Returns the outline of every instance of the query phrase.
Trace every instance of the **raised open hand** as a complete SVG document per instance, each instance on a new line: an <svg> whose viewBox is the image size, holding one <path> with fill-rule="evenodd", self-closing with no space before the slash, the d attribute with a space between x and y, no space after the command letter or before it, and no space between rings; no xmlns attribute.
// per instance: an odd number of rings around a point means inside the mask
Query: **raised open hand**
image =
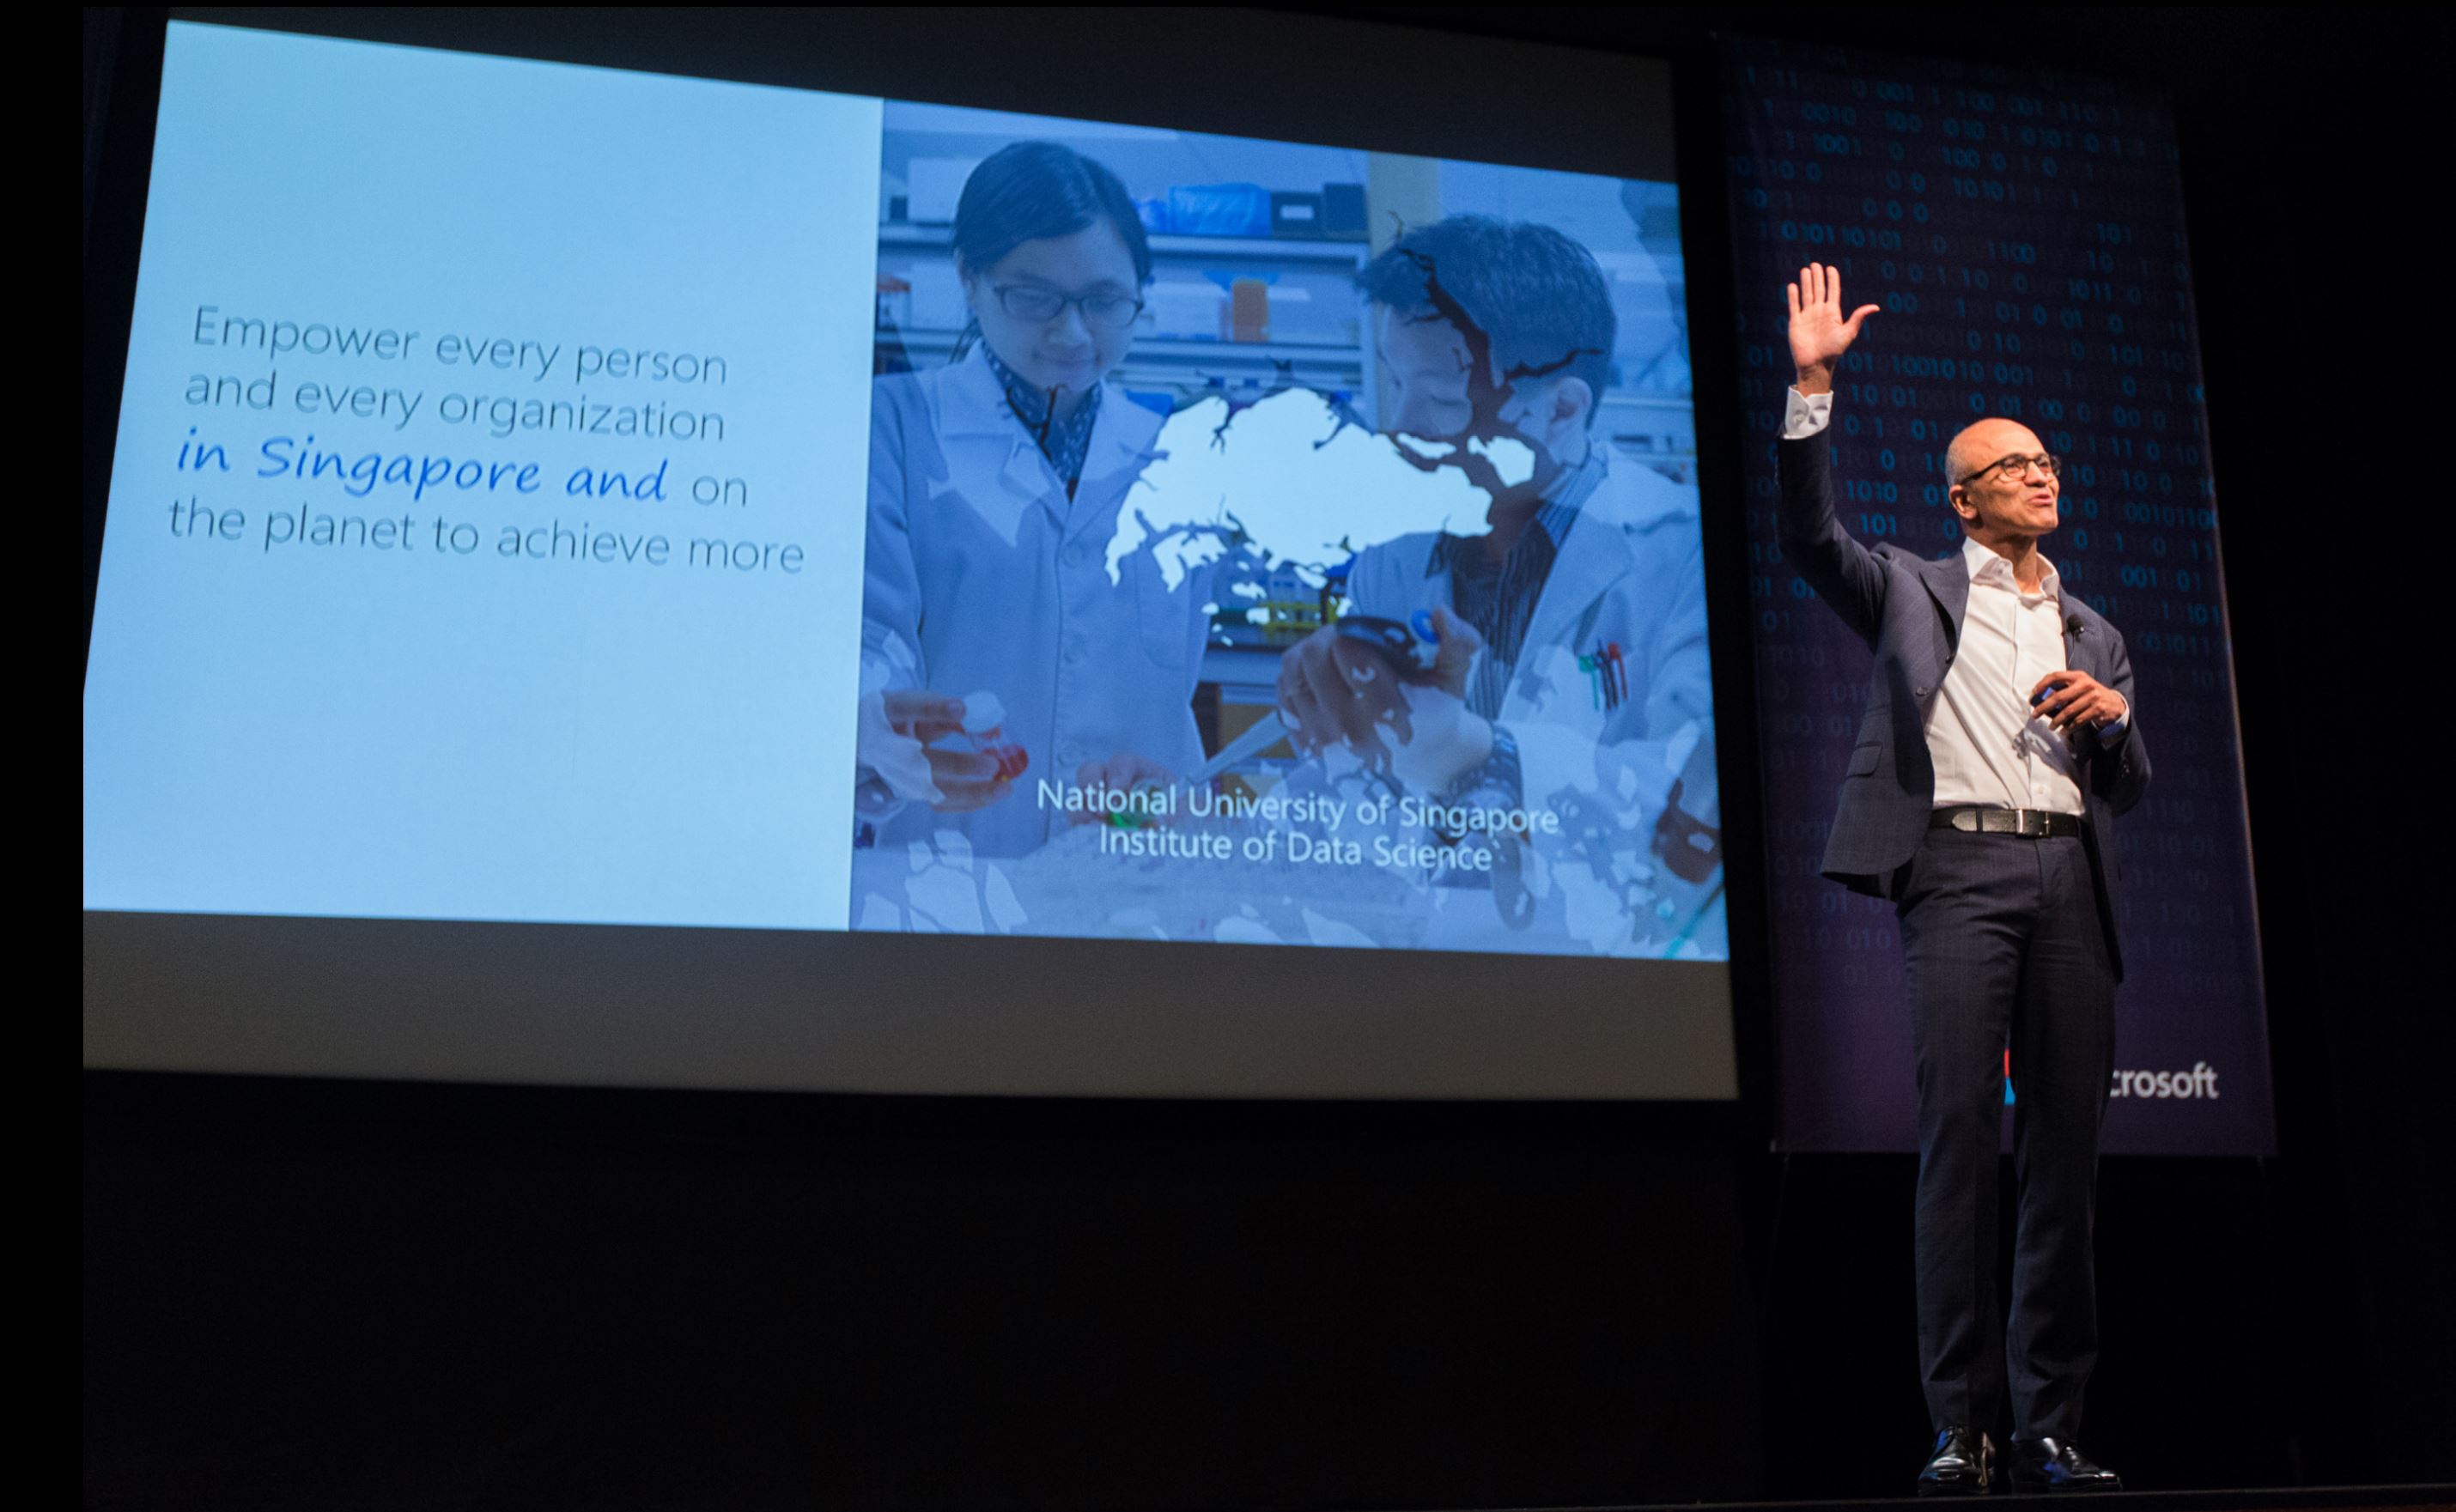
<svg viewBox="0 0 2456 1512"><path fill-rule="evenodd" d="M1815 262L1802 269L1799 279L1787 287L1790 313L1789 340L1803 394L1827 391L1843 357L1857 337L1865 317L1880 310L1875 304L1860 306L1845 318L1841 309L1839 270Z"/></svg>

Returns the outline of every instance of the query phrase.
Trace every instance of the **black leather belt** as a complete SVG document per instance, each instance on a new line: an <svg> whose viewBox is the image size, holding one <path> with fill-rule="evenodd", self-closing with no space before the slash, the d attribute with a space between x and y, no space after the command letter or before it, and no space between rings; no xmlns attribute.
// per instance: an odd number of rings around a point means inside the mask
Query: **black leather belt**
<svg viewBox="0 0 2456 1512"><path fill-rule="evenodd" d="M1960 806L1933 809L1930 828L1951 828L1969 833L2002 833L2033 838L2079 836L2081 826L2080 816L2041 810L1968 806Z"/></svg>

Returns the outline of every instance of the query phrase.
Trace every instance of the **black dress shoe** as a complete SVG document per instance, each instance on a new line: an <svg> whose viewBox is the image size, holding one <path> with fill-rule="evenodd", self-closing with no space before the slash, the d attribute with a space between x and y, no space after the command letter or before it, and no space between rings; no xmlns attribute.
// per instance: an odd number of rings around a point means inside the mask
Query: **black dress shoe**
<svg viewBox="0 0 2456 1512"><path fill-rule="evenodd" d="M2026 1438L2016 1436L2009 1463L2014 1492L2021 1494L2050 1493L2118 1492L2123 1488L2118 1475L2091 1461L2073 1441L2050 1437Z"/></svg>
<svg viewBox="0 0 2456 1512"><path fill-rule="evenodd" d="M1916 1483L1918 1495L1985 1495L1991 1488L1995 1452L1989 1437L1965 1427L1951 1426L1939 1431L1934 1450Z"/></svg>

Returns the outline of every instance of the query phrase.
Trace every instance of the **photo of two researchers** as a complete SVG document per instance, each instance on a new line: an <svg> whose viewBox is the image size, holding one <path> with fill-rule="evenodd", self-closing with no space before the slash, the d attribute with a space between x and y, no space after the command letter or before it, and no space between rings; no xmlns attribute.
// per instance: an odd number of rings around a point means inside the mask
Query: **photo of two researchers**
<svg viewBox="0 0 2456 1512"><path fill-rule="evenodd" d="M851 926L858 928L1724 960L1727 931L1682 264L1671 184L889 101L886 110L865 559Z"/></svg>

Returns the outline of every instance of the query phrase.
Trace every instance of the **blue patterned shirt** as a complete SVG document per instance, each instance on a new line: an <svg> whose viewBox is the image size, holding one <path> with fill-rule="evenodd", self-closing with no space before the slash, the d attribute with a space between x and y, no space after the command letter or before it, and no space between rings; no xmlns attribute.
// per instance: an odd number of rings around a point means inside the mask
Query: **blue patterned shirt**
<svg viewBox="0 0 2456 1512"><path fill-rule="evenodd" d="M1443 535L1434 545L1425 575L1450 574L1452 609L1483 636L1486 647L1466 690L1469 709L1488 720L1496 717L1520 656L1537 601L1578 514L1606 476L1605 447L1591 440L1585 460L1557 477L1544 491L1544 502L1532 521L1496 564L1485 551L1482 538Z"/></svg>
<svg viewBox="0 0 2456 1512"><path fill-rule="evenodd" d="M1101 401L1102 386L1094 383L1070 417L1053 422L1051 395L1013 373L984 341L980 349L1000 383L1012 412L1053 466L1072 498L1079 480Z"/></svg>

